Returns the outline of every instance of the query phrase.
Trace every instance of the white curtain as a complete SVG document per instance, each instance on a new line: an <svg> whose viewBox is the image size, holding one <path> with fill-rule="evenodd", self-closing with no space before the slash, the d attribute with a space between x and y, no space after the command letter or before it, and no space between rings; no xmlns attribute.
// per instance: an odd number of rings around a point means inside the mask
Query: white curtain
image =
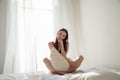
<svg viewBox="0 0 120 80"><path fill-rule="evenodd" d="M28 72L34 72L43 70L44 71L48 71L48 70L43 63L43 58L46 57L50 58L49 57L50 51L49 53L48 42L50 41L54 41L56 36L56 32L62 27L64 27L68 29L69 33L69 39L70 45L69 54L68 56L74 59L78 56L78 48L79 50L77 43L77 35L76 30L77 32L76 24L75 19L76 21L75 13L74 8L75 10L75 4L74 0L8 0L7 17L6 45L6 49L4 69L3 73L9 73Z"/></svg>
<svg viewBox="0 0 120 80"><path fill-rule="evenodd" d="M49 57L49 53L48 42L51 41L52 41L53 35L53 29L54 31L53 24L53 13L52 0L10 0L8 1L7 16L7 24L6 43L6 53L5 60L4 69L3 73L9 73L28 72L34 72L42 70L47 71L48 71L44 64L43 63L43 58L45 57Z"/></svg>
<svg viewBox="0 0 120 80"><path fill-rule="evenodd" d="M16 48L17 49L16 45L17 47L16 43L17 44L16 40L17 40L16 36L17 36L16 32L17 28L16 29L17 22L16 18L17 14L16 1L15 0L9 1L11 0L8 0L7 5L7 25L6 30L7 28L6 33L6 49L5 60L3 73L10 73L15 71L16 70L14 66L17 66L14 64L16 60L16 50L17 52Z"/></svg>
<svg viewBox="0 0 120 80"><path fill-rule="evenodd" d="M18 42L22 42L20 43L18 43L18 54L20 54L22 60L19 61L21 61L20 64L21 64L20 67L22 72L29 72L38 71L42 70L47 71L47 70L43 62L43 58L49 56L49 53L48 42L52 40L53 32L53 13L52 0L18 0L18 31Z"/></svg>

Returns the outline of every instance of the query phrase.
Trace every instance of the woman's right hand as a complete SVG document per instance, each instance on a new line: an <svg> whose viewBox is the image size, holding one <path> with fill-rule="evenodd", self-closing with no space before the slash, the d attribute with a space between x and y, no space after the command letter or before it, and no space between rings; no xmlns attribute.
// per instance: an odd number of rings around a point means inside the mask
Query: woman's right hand
<svg viewBox="0 0 120 80"><path fill-rule="evenodd" d="M59 39L58 42L61 47L63 46L63 40Z"/></svg>

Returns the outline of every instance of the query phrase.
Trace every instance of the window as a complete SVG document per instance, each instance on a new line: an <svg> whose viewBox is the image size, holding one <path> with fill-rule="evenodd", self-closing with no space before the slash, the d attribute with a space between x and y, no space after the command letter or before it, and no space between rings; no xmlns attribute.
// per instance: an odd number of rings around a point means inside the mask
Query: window
<svg viewBox="0 0 120 80"><path fill-rule="evenodd" d="M53 36L53 29L54 31L53 22L53 13L52 0L18 0L18 26L17 31L18 29L18 36L20 36L16 39L18 39L18 44L19 48L18 50L21 55L20 54L21 58L20 60L21 66L20 65L21 69L21 72L24 71L26 64L25 62L24 64L24 59L28 58L24 55L26 55L26 50L29 53L34 53L36 55L33 60L36 60L37 64L36 62L37 71L43 70L47 70L44 64L43 63L43 58L45 57L49 57L50 52L48 46L48 42L52 40ZM32 60L32 57L31 58Z"/></svg>

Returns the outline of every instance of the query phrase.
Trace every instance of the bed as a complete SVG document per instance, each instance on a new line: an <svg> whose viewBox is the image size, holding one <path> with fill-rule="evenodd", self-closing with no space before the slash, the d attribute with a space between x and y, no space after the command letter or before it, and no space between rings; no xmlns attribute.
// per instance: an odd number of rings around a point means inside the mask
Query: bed
<svg viewBox="0 0 120 80"><path fill-rule="evenodd" d="M95 68L91 68L82 70L77 70L77 71L73 73L69 73L62 75L56 75L58 74L54 75L49 73L47 73L43 71L36 72L26 73L22 73L6 74L1 74L0 76L0 80L120 80L120 70L107 68L103 67L105 68L101 67L93 67Z"/></svg>

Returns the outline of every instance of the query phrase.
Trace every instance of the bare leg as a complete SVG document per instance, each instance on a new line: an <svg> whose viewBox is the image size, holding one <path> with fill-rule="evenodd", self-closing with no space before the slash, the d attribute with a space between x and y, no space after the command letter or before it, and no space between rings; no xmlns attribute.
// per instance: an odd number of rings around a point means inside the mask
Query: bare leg
<svg viewBox="0 0 120 80"><path fill-rule="evenodd" d="M68 71L67 70L68 73L76 71L76 70L81 64L84 58L81 54L78 59L75 61L68 60L70 65L70 67Z"/></svg>
<svg viewBox="0 0 120 80"><path fill-rule="evenodd" d="M76 61L72 61L68 59L68 61L70 65L70 67L68 71L58 71L54 69L49 59L47 58L46 58L43 60L46 66L50 71L50 72L54 74L58 74L62 75L66 73L70 73L76 71L76 70L81 64L83 60L84 59L82 55L80 55L78 59Z"/></svg>
<svg viewBox="0 0 120 80"><path fill-rule="evenodd" d="M44 58L43 62L44 62L46 66L50 71L50 72L54 74L58 74L62 75L66 73L65 71L56 71L53 67L49 59L48 58Z"/></svg>
<svg viewBox="0 0 120 80"><path fill-rule="evenodd" d="M44 58L43 61L48 69L49 69L51 73L55 73L56 72L51 63L49 59L48 58Z"/></svg>
<svg viewBox="0 0 120 80"><path fill-rule="evenodd" d="M73 63L75 63L75 67L78 68L81 64L84 59L84 58L81 54L78 59Z"/></svg>

